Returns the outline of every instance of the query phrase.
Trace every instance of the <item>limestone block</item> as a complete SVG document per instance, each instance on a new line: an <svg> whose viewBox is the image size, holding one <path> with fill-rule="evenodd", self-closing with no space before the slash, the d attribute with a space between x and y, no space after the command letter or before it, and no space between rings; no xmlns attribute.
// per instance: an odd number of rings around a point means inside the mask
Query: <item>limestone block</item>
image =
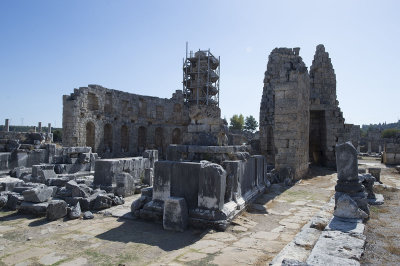
<svg viewBox="0 0 400 266"><path fill-rule="evenodd" d="M50 201L47 208L46 215L47 219L51 221L56 220L63 217L67 215L67 204L65 201L61 200L54 200Z"/></svg>
<svg viewBox="0 0 400 266"><path fill-rule="evenodd" d="M245 161L242 165L241 170L240 168L241 173L239 177L242 195L245 195L250 192L255 188L256 184L256 159L253 157L251 157Z"/></svg>
<svg viewBox="0 0 400 266"><path fill-rule="evenodd" d="M172 166L172 170L170 190L170 197L180 197L184 198L187 205L189 209L196 208L198 205L199 181L202 168L202 164L194 162L174 162Z"/></svg>
<svg viewBox="0 0 400 266"><path fill-rule="evenodd" d="M357 151L351 143L352 142L347 142L342 144L336 145L336 161L338 176L338 180L347 180L349 181L354 180L358 180L358 168Z"/></svg>
<svg viewBox="0 0 400 266"><path fill-rule="evenodd" d="M368 218L368 214L366 213L358 207L357 203L349 196L346 194L342 194L344 195L340 196L336 203L334 212L334 216L341 218L358 219L364 219Z"/></svg>
<svg viewBox="0 0 400 266"><path fill-rule="evenodd" d="M368 172L374 177L375 177L376 181L379 182L380 182L380 180L381 168L368 168Z"/></svg>
<svg viewBox="0 0 400 266"><path fill-rule="evenodd" d="M53 193L53 189L44 185L43 185L27 190L23 191L22 193L25 201L30 202L38 203L47 201L51 197Z"/></svg>
<svg viewBox="0 0 400 266"><path fill-rule="evenodd" d="M200 208L204 208L214 210L222 210L224 204L224 200L226 185L226 171L220 165L206 162L202 164L199 179L198 205Z"/></svg>
<svg viewBox="0 0 400 266"><path fill-rule="evenodd" d="M115 175L116 185L115 194L121 196L126 197L134 194L135 190L134 178L128 173L124 172L123 173L119 173Z"/></svg>
<svg viewBox="0 0 400 266"><path fill-rule="evenodd" d="M7 176L5 177L0 178L0 191L13 191L14 188L20 186L25 182L17 178L9 177L11 176Z"/></svg>
<svg viewBox="0 0 400 266"><path fill-rule="evenodd" d="M49 204L48 202L35 203L31 202L23 201L18 207L18 211L25 213L27 213L37 215L46 215L47 208Z"/></svg>
<svg viewBox="0 0 400 266"><path fill-rule="evenodd" d="M113 182L114 176L115 174L120 173L123 171L123 165L120 160L116 159L98 159L100 160L96 160L95 167L94 184L97 185L111 186Z"/></svg>
<svg viewBox="0 0 400 266"><path fill-rule="evenodd" d="M154 172L153 168L146 168L144 171L144 176L143 183L148 185L151 186L153 185L154 173Z"/></svg>
<svg viewBox="0 0 400 266"><path fill-rule="evenodd" d="M154 173L153 188L153 200L159 200L163 201L169 197L170 197L170 187L172 176L172 167L174 163L173 161L159 161L155 163Z"/></svg>
<svg viewBox="0 0 400 266"><path fill-rule="evenodd" d="M164 201L163 222L163 228L167 230L179 231L182 232L186 229L188 222L188 209L184 198L176 197L169 197Z"/></svg>
<svg viewBox="0 0 400 266"><path fill-rule="evenodd" d="M80 204L78 201L75 206L73 206L69 209L68 210L68 217L71 219L76 219L80 218L81 214L82 214Z"/></svg>
<svg viewBox="0 0 400 266"><path fill-rule="evenodd" d="M145 150L143 154L143 158L148 158L150 160L150 164L149 168L154 168L154 164L157 160L158 162L158 150Z"/></svg>

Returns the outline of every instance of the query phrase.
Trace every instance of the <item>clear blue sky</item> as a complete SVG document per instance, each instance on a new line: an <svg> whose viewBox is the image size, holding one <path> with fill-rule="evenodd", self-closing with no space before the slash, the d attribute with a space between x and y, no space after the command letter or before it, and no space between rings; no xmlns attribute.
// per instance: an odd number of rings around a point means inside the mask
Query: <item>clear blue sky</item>
<svg viewBox="0 0 400 266"><path fill-rule="evenodd" d="M169 98L175 90L182 88L182 59L185 53L185 41L193 50L210 48L213 53L221 57L221 102L222 115L228 118L237 113L258 117L264 77L269 53L276 47L301 47L300 54L307 66L311 65L316 45L323 43L330 54L337 77L337 94L346 122L359 124L397 121L400 117L400 1L183 1L100 1L40 1L1 0L0 8L0 125L9 117L13 125L34 125L39 121L60 127L62 123L62 95L71 93L74 88L94 84L134 93Z"/></svg>

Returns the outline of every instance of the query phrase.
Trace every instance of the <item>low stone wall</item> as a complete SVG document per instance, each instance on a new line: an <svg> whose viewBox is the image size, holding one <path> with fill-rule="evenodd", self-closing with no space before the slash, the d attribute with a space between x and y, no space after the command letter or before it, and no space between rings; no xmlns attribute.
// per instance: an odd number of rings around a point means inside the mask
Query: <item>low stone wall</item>
<svg viewBox="0 0 400 266"><path fill-rule="evenodd" d="M154 182L153 187L152 196L142 192L142 198L132 205L132 211L135 216L145 219L162 220L164 209L164 202L172 198L183 198L186 202L188 210L188 216L189 224L195 227L212 227L217 229L224 230L229 222L242 210L244 209L245 205L265 190L265 157L260 155L255 155L242 160L226 160L221 165L207 161L193 162L171 161L160 161L155 163Z"/></svg>
<svg viewBox="0 0 400 266"><path fill-rule="evenodd" d="M167 149L167 154L166 159L172 161L179 161L183 160L188 161L197 161L206 160L221 164L224 160L234 160L243 158L243 153L248 153L251 149L250 145L227 146L208 146L186 145L169 145Z"/></svg>
<svg viewBox="0 0 400 266"><path fill-rule="evenodd" d="M145 183L149 183L146 185L152 185L152 171L149 170L154 168L154 164L158 159L158 150L147 150L144 155L146 157L133 157L109 159L100 159L96 160L95 164L94 185L106 190L109 191L126 196L134 194L138 184Z"/></svg>
<svg viewBox="0 0 400 266"><path fill-rule="evenodd" d="M382 158L384 164L400 164L400 143L386 143L385 146L384 152Z"/></svg>

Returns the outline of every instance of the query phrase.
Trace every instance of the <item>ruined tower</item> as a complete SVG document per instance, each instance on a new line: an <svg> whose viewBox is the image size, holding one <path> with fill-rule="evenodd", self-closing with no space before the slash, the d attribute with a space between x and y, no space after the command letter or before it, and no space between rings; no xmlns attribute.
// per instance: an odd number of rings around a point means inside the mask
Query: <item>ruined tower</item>
<svg viewBox="0 0 400 266"><path fill-rule="evenodd" d="M275 48L270 54L264 81L263 94L260 109L260 139L261 151L267 158L267 162L274 164L276 169L291 168L295 178L301 178L306 172L308 168L308 158L309 110L310 84L307 68L299 54L300 48Z"/></svg>
<svg viewBox="0 0 400 266"><path fill-rule="evenodd" d="M185 99L185 103L189 108L190 123L187 131L183 135L183 144L207 146L218 146L227 144L226 129L221 118L221 111L219 107L219 91L220 59L216 57L208 50L200 50L196 52L190 51L186 51L186 57L183 61L183 90Z"/></svg>
<svg viewBox="0 0 400 266"><path fill-rule="evenodd" d="M331 167L335 167L336 163L335 154L335 144L347 141L350 136L345 136L345 128L343 115L338 105L336 93L336 76L329 55L325 50L324 46L321 44L316 47L316 52L310 70L310 80L311 84L310 99L310 131L309 140L310 150L309 157L311 163Z"/></svg>
<svg viewBox="0 0 400 266"><path fill-rule="evenodd" d="M219 73L220 59L215 57L209 50L200 50L196 52L191 51L186 53L186 58L184 59L183 70L183 90L185 97L185 101L190 104L205 105L219 105Z"/></svg>

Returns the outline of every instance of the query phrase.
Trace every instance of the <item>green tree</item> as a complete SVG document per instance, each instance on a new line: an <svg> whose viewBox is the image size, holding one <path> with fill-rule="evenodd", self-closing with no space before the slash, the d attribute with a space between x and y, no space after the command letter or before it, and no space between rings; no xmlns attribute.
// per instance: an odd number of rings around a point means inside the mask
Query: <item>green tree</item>
<svg viewBox="0 0 400 266"><path fill-rule="evenodd" d="M242 114L238 115L236 114L231 117L233 118L230 118L230 129L233 129L242 130L244 125L244 116Z"/></svg>
<svg viewBox="0 0 400 266"><path fill-rule="evenodd" d="M56 142L61 142L62 140L62 129L56 129L52 131L53 135L53 141Z"/></svg>
<svg viewBox="0 0 400 266"><path fill-rule="evenodd" d="M396 135L400 133L400 130L399 129L395 129L391 128L393 129L386 129L382 131L382 137L385 138L392 138L396 137Z"/></svg>
<svg viewBox="0 0 400 266"><path fill-rule="evenodd" d="M258 123L255 118L251 115L247 117L246 116L244 127L244 129L249 131L253 132L257 129L258 125Z"/></svg>

